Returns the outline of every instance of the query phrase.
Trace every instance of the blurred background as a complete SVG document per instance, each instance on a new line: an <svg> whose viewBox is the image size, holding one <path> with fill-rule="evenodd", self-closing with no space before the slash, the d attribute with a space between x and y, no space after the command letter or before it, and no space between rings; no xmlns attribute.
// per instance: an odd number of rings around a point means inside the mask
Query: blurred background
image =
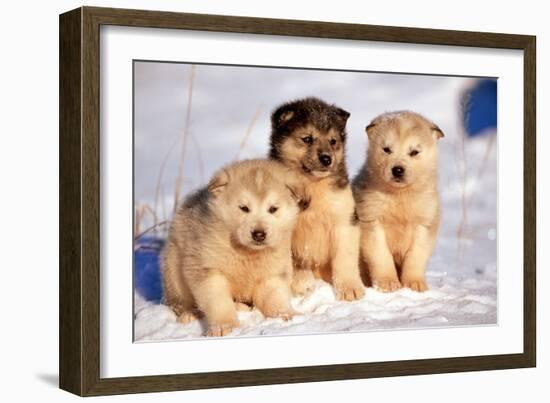
<svg viewBox="0 0 550 403"><path fill-rule="evenodd" d="M496 290L497 178L496 124L497 120L497 83L495 79L360 72L330 71L150 62L134 62L134 135L135 281L136 291L146 300L158 302L161 296L158 256L174 207L191 191L206 184L213 173L225 164L240 159L267 156L270 130L270 114L280 103L307 96L315 96L338 105L351 113L348 123L347 161L350 174L354 177L364 161L368 142L364 127L377 115L384 112L407 109L422 114L439 125L446 135L440 142L440 192L442 204L442 224L437 246L428 269L432 281L442 281L450 271L454 277L480 276L494 280Z"/></svg>

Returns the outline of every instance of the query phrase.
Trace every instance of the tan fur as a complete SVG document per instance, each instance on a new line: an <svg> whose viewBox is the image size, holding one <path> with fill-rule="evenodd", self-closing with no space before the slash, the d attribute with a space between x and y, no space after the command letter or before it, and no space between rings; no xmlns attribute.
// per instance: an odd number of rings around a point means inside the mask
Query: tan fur
<svg viewBox="0 0 550 403"><path fill-rule="evenodd" d="M434 247L440 220L440 210L437 184L438 140L444 135L436 125L419 115L411 112L400 112L381 115L368 126L369 146L367 160L353 184L361 230L361 260L364 277L374 286L383 291L393 291L403 286L418 291L424 291L428 288L425 279L425 269ZM405 175L398 183L392 175L392 167L400 166L405 169ZM418 156L410 155L414 151L419 151Z"/></svg>
<svg viewBox="0 0 550 403"><path fill-rule="evenodd" d="M362 298L364 294L364 288L361 281L358 263L359 259L359 226L353 223L355 214L355 204L345 169L344 147L339 132L332 128L325 132L320 130L310 123L299 127L282 141L279 148L280 160L287 166L293 169L296 175L305 183L307 192L311 199L309 207L299 215L292 237L292 248L294 267L292 290L295 295L302 295L310 292L314 278L321 278L333 285L337 299L350 301ZM330 150L333 162L330 168L321 167L318 160L319 153ZM311 136L315 139L312 145L305 144L303 140L304 136ZM339 141L335 144L330 146L330 139Z"/></svg>
<svg viewBox="0 0 550 403"><path fill-rule="evenodd" d="M291 235L299 211L298 203L303 192L303 186L296 182L285 167L277 162L265 160L251 160L237 163L220 170L211 181L208 187L188 197L174 217L163 254L162 267L165 303L173 309L183 323L205 315L209 336L224 336L238 325L237 310L243 308L241 302L255 305L265 316L289 319L293 313L290 303L290 286L292 267L290 243ZM252 232L259 229L266 231L266 239L260 244L252 238ZM274 212L268 212L272 206L279 208ZM242 211L242 207L247 207L249 212Z"/></svg>
<svg viewBox="0 0 550 403"><path fill-rule="evenodd" d="M352 223L355 206L350 185L342 189L335 189L330 179L308 180L307 189L308 193L311 197L309 208L300 214L293 233L292 244L295 272L292 287L296 294L305 293L311 285L311 281L314 277L323 279L334 286L337 298L341 300L353 300L361 298L364 294L364 289L360 279L358 266L359 246L359 227Z"/></svg>

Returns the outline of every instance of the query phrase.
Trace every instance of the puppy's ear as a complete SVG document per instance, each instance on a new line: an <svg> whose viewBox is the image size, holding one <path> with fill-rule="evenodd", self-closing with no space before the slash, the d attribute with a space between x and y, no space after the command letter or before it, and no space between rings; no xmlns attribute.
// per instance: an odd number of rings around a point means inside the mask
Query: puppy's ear
<svg viewBox="0 0 550 403"><path fill-rule="evenodd" d="M214 196L219 195L224 189L229 182L229 174L225 169L220 171L212 178L208 184L207 188L209 192Z"/></svg>
<svg viewBox="0 0 550 403"><path fill-rule="evenodd" d="M346 134L345 129L348 118L350 117L350 113L345 110L341 108L336 107L336 114L338 118L337 118L339 121L338 125L340 129L340 133L342 140L346 140Z"/></svg>
<svg viewBox="0 0 550 403"><path fill-rule="evenodd" d="M442 130L438 126L434 124L431 128L432 132L435 134L436 140L438 140L444 137L444 134Z"/></svg>
<svg viewBox="0 0 550 403"><path fill-rule="evenodd" d="M279 117L279 123L282 124L283 124L291 120L294 116L295 112L292 110L286 110L288 111L283 111Z"/></svg>
<svg viewBox="0 0 550 403"><path fill-rule="evenodd" d="M342 119L344 123L347 122L348 118L350 117L350 113L345 110L341 108L336 108L337 115Z"/></svg>
<svg viewBox="0 0 550 403"><path fill-rule="evenodd" d="M372 122L370 124L366 126L365 131L366 132L369 139L371 139L373 134L376 123Z"/></svg>
<svg viewBox="0 0 550 403"><path fill-rule="evenodd" d="M307 191L305 184L301 181L297 179L291 180L286 183L286 187L290 192L292 198L297 204L302 212L308 208L311 201L311 197Z"/></svg>
<svg viewBox="0 0 550 403"><path fill-rule="evenodd" d="M291 107L287 106L283 106L278 109L272 114L272 123L273 127L278 128L282 127L289 123L295 116L296 114L295 110Z"/></svg>

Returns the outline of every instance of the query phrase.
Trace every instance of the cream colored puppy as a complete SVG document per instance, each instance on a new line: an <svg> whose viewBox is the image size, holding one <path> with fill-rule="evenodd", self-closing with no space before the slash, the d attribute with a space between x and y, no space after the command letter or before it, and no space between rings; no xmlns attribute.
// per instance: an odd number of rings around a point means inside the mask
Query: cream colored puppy
<svg viewBox="0 0 550 403"><path fill-rule="evenodd" d="M236 303L254 304L266 317L281 317L288 320L293 314L291 303L290 283L292 274L291 235L303 197L303 187L293 179L286 168L277 162L265 160L250 160L233 164L219 171L205 188L188 197L174 217L163 254L162 267L165 303L175 311L182 323L204 314L208 327L207 336L224 336L238 325Z"/></svg>
<svg viewBox="0 0 550 403"><path fill-rule="evenodd" d="M444 136L438 126L416 113L405 111L384 114L376 118L366 128L369 140L367 160L354 182L354 191L361 230L361 261L364 278L374 286L383 291L393 291L403 286L416 291L424 291L428 289L425 278L425 268L434 248L440 220L440 212L438 190L438 140Z"/></svg>

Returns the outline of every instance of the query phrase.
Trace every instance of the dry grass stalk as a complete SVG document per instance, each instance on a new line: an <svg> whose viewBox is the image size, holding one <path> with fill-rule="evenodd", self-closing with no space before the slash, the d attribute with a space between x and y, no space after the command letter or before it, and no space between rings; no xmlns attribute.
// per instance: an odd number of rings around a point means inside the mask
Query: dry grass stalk
<svg viewBox="0 0 550 403"><path fill-rule="evenodd" d="M136 240L138 239L149 232L153 230L156 230L158 227L163 226L169 224L169 221L167 220L156 223L156 224L153 225L138 233L134 236L134 240Z"/></svg>
<svg viewBox="0 0 550 403"><path fill-rule="evenodd" d="M165 155L161 164L158 175L156 184L154 204L154 211L158 213L158 207L160 195L164 195L162 184L162 178L164 173L165 167L168 161L172 151L178 143L179 138L177 138ZM164 202L164 197L162 206L163 208L163 218L166 219L165 209ZM155 224L157 223L155 219Z"/></svg>
<svg viewBox="0 0 550 403"><path fill-rule="evenodd" d="M484 156L475 176L476 184L480 182L487 168L490 158L492 150L496 140L496 135L490 135L490 136L487 142L485 151ZM467 201L467 209L471 204L473 199L474 199L473 191Z"/></svg>
<svg viewBox="0 0 550 403"><path fill-rule="evenodd" d="M466 112L468 110L470 99L465 93L460 100L460 111L461 115L459 120L461 123L457 131L458 136L455 142L455 154L460 184L461 218L457 230L457 263L459 268L462 267L464 256L464 240L466 228L468 224L467 207L467 197L466 193L468 169L465 148L465 142L466 134L464 128L466 125L465 121L468 119Z"/></svg>
<svg viewBox="0 0 550 403"><path fill-rule="evenodd" d="M155 223L156 223L157 219L157 217L155 211L147 204L141 204L136 207L135 223L134 233L137 234L140 232L141 224L144 217L146 213L148 213L152 216Z"/></svg>
<svg viewBox="0 0 550 403"><path fill-rule="evenodd" d="M200 146L195 136L191 133L190 132L191 139L193 143L195 150L197 158L197 164L198 166L200 183L204 183L204 163L202 158L202 154Z"/></svg>
<svg viewBox="0 0 550 403"><path fill-rule="evenodd" d="M185 120L184 125L184 129L182 135L182 145L179 163L178 175L176 180L173 213L175 212L179 203L181 193L181 189L183 184L184 172L184 168L185 158L187 146L187 140L190 123L190 119L192 107L193 91L194 78L195 74L196 66L192 65L190 69L189 85L188 96Z"/></svg>
<svg viewBox="0 0 550 403"><path fill-rule="evenodd" d="M234 160L238 160L242 151L244 150L246 143L256 123L257 119L258 119L262 109L262 105L260 105L256 110L248 126L244 136L241 142L237 153Z"/></svg>
<svg viewBox="0 0 550 403"><path fill-rule="evenodd" d="M462 163L460 171L461 179L461 205L462 213L461 220L457 229L457 236L459 240L468 236L467 234L468 220L467 212L475 196L474 191L475 185L480 182L488 165L491 153L496 139L496 135L491 135L487 143L484 156L474 177L474 181L471 193L468 198L466 190L468 171L468 166L466 158L465 143L466 134L461 127L458 146L459 155ZM469 107L470 97L466 95L464 95L461 104L462 111L467 111ZM469 117L467 114L463 117L466 122Z"/></svg>

